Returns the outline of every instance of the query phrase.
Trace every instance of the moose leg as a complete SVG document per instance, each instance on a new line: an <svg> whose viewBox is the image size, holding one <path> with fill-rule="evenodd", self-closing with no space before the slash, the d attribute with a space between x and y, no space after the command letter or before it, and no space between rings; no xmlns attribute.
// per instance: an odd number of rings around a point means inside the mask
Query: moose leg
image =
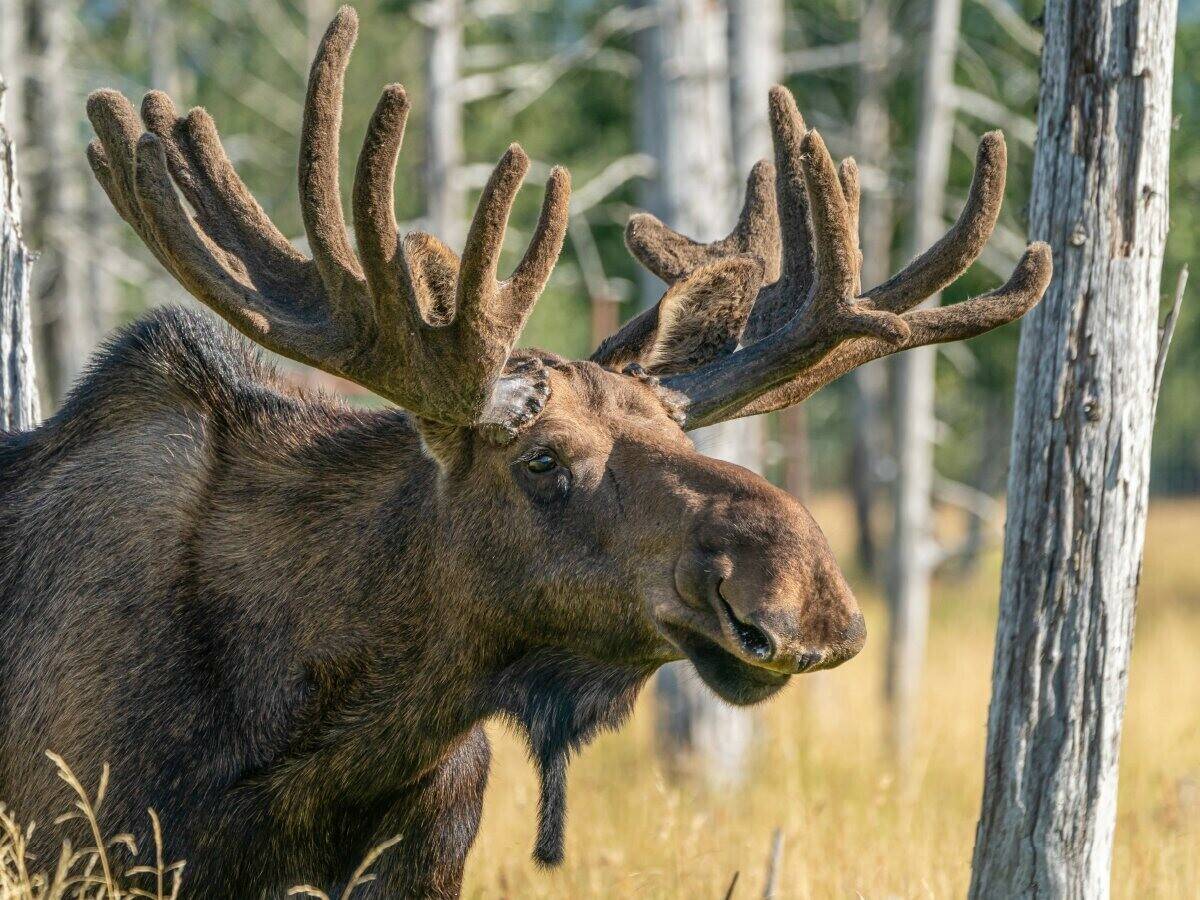
<svg viewBox="0 0 1200 900"><path fill-rule="evenodd" d="M373 846L398 838L369 869L377 877L352 893L356 900L409 897L455 900L460 896L465 860L477 832L491 759L490 745L482 727L478 725L439 767L421 780L380 824Z"/></svg>

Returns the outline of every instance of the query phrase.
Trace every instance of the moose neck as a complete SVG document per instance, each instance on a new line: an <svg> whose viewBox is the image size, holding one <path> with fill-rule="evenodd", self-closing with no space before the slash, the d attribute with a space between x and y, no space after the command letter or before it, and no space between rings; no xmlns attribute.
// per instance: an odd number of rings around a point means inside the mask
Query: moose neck
<svg viewBox="0 0 1200 900"><path fill-rule="evenodd" d="M538 857L550 863L561 854L561 814L566 757L601 728L619 724L654 666L614 665L539 644L511 620L513 606L455 553L453 517L446 508L436 466L423 452L410 420L402 413L339 413L319 406L281 443L277 432L243 435L222 452L228 462L214 471L194 553L205 595L216 607L211 619L225 622L226 649L241 680L230 691L243 712L282 702L293 707L285 733L253 737L249 744L272 743L288 762L289 792L310 808L313 793L365 803L421 776L446 757L478 722L500 714L524 731L544 784ZM413 697L438 697L438 703L408 703ZM238 635L255 635L253 643L236 643ZM295 763L312 778L297 778Z"/></svg>

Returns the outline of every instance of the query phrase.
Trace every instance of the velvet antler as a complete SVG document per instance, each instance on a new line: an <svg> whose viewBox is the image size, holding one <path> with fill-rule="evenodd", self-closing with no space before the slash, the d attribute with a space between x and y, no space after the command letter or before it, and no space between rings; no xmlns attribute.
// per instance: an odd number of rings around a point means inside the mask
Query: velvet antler
<svg viewBox="0 0 1200 900"><path fill-rule="evenodd" d="M1007 284L975 299L939 309L913 310L920 302L950 284L975 261L993 231L999 212L1005 184L1006 148L1000 132L987 133L980 142L969 198L957 221L942 238L891 279L860 295L861 256L857 240L859 196L858 170L851 159L836 169L820 135L806 128L790 93L780 86L770 93L770 115L777 173L772 193L767 162L760 162L752 172L739 225L727 238L708 244L697 243L643 213L632 217L626 231L627 244L639 261L670 284L690 277L696 268L739 255L753 254L763 260L765 277L741 334L742 347L685 372L669 374L662 383L684 397L686 429L790 406L861 363L911 347L970 338L1018 318L1039 301L1051 277L1052 265L1048 245L1030 244ZM618 339L604 343L611 357Z"/></svg>
<svg viewBox="0 0 1200 900"><path fill-rule="evenodd" d="M211 118L200 108L180 118L167 95L152 91L142 103L145 134L128 100L113 90L91 94L87 110L98 137L88 148L92 168L116 209L184 288L256 341L274 351L361 384L427 419L455 426L491 426L492 433L511 435L540 412L548 391L544 370L532 363L506 373L508 357L557 260L566 231L569 185L567 171L556 167L549 176L539 222L525 254L508 280L497 280L497 268L508 216L530 162L516 143L500 159L479 200L461 260L434 236L416 232L399 239L393 208L394 170L410 105L401 85L386 86L367 128L353 187L353 221L359 252L353 250L343 218L338 181L338 149L344 76L358 28L354 10L343 6L329 26L312 65L305 102L299 164L300 202L312 258L301 255L271 222L235 172L224 151ZM194 211L191 216L177 198L176 185Z"/></svg>

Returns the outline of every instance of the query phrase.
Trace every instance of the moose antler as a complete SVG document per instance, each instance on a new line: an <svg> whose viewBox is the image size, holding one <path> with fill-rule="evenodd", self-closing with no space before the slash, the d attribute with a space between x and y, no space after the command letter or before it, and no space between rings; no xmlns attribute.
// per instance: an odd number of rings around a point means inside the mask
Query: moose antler
<svg viewBox="0 0 1200 900"><path fill-rule="evenodd" d="M417 231L399 239L393 208L394 170L410 105L400 84L386 86L368 126L353 185L353 218L359 253L352 249L343 218L338 181L338 148L344 75L357 32L357 18L352 8L342 6L328 28L312 64L304 110L299 163L300 201L312 259L302 256L271 222L230 165L210 116L199 107L181 118L165 93L151 92L142 103L144 133L127 98L114 91L97 91L88 98L88 113L99 139L88 146L89 162L114 206L175 278L190 292L254 340L276 352L359 383L425 418L453 426L492 426L491 431L509 437L539 412L548 394L546 375L537 361L525 361L505 372L509 355L559 256L567 225L569 177L561 167L551 171L538 224L524 256L508 280L497 280L497 268L508 216L530 162L520 147L513 143L499 161L479 200L461 259L435 237ZM175 185L195 211L193 218L180 203Z"/></svg>
<svg viewBox="0 0 1200 900"><path fill-rule="evenodd" d="M861 363L912 347L971 338L1020 317L1039 301L1053 273L1050 251L1045 243L1030 244L1006 285L974 299L940 309L912 309L956 279L977 259L995 227L1004 190L1007 149L999 132L986 133L980 143L969 198L955 225L937 242L889 280L860 296L861 256L857 240L859 196L858 168L848 159L837 170L818 132L806 129L791 93L777 86L770 93L770 115L777 169L774 193L771 189L770 164L760 161L750 176L745 205L738 225L728 237L706 245L692 241L645 213L632 217L625 233L629 249L647 268L672 284L698 268L732 256L752 254L764 260L766 275L741 336L742 347L690 371L663 377L662 384L683 396L686 429L791 406Z"/></svg>

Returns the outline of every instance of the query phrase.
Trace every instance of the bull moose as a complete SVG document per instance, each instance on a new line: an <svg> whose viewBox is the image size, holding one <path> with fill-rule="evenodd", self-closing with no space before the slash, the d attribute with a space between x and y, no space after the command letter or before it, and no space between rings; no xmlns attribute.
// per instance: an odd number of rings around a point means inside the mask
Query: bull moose
<svg viewBox="0 0 1200 900"><path fill-rule="evenodd" d="M793 405L857 365L906 348L972 337L1020 317L1040 299L1052 272L1048 246L1031 244L1005 286L948 308L914 308L958 277L980 253L997 219L1005 182L1005 144L997 132L983 137L966 208L944 237L887 282L861 293L856 165L835 163L782 86L769 94L775 161L753 167L738 225L724 240L697 244L648 215L634 215L626 231L629 250L669 286L662 298L581 361L513 347L559 256L568 220L569 176L559 167L549 174L539 219L523 257L505 281L497 273L507 219L529 160L515 143L503 155L483 190L460 257L430 233L399 234L393 211L393 173L410 105L400 84L387 86L368 125L351 192L355 247L344 224L337 176L343 78L358 26L354 11L341 8L319 46L308 84L299 157L299 193L311 259L284 239L235 173L203 108L180 117L164 93L146 95L140 117L120 93L99 90L89 98L91 166L115 208L177 281L237 331L180 308L155 311L111 339L53 419L0 441L0 795L20 817L46 822L65 802L40 754L50 747L93 776L107 760L115 773L102 815L105 828L140 833L149 807L163 819L168 857L186 859L185 894L195 897L274 897L300 881L338 887L372 845L402 836L359 896L457 897L490 766L484 721L504 717L525 734L542 783L535 858L552 865L563 855L566 759L600 729L618 725L657 666L685 657L717 695L736 705L766 700L794 674L840 665L863 647L865 622L820 530L799 502L744 469L699 455L685 434L693 428ZM284 385L250 342L369 388L400 408L362 411Z"/></svg>

